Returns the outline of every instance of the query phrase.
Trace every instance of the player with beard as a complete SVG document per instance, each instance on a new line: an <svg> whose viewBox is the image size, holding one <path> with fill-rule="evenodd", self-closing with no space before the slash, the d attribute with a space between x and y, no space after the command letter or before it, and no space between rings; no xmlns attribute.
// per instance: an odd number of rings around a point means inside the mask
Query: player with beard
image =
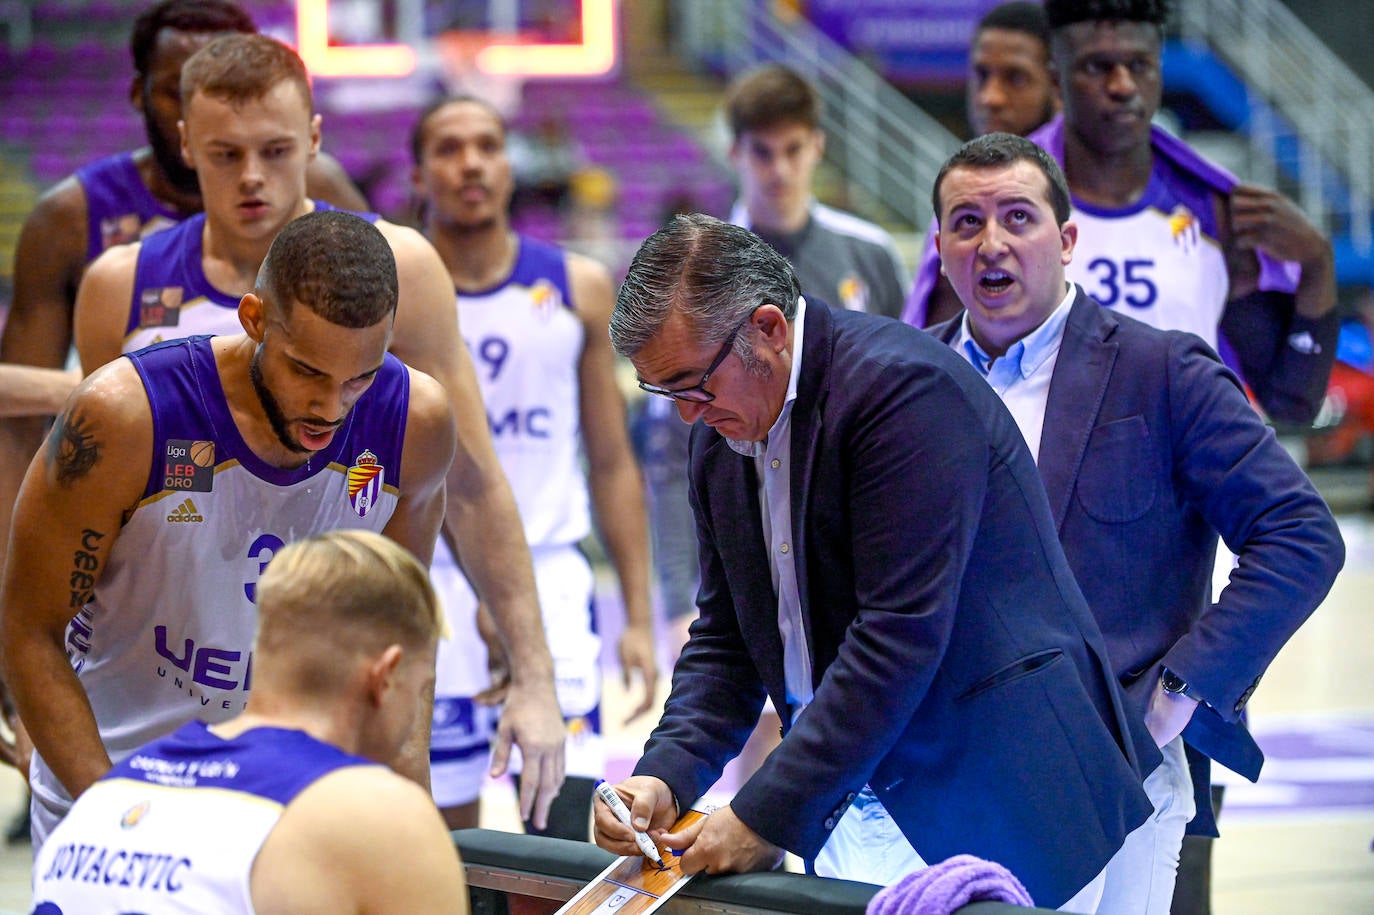
<svg viewBox="0 0 1374 915"><path fill-rule="evenodd" d="M258 34L220 36L191 58L183 68L183 152L197 169L207 210L170 230L105 253L89 270L78 295L75 335L83 366L88 372L140 346L175 336L235 333L239 328L238 300L252 289L253 279L275 234L292 219L323 206L306 196L305 167L320 142L320 121L313 113L307 74L299 57L282 43ZM375 220L396 256L401 296L391 350L406 363L436 377L451 394L459 423L460 447L449 478L449 528L478 593L489 606L511 656L512 686L501 722L492 768L502 772L512 738L520 742L529 779L522 783L522 811L541 825L562 777L563 724L554 700L553 666L544 641L531 569L516 507L494 452L474 372L458 331L452 284L434 248L414 229Z"/></svg>
<svg viewBox="0 0 1374 915"><path fill-rule="evenodd" d="M277 235L251 290L237 308L244 334L172 341L117 360L89 377L74 393L26 475L15 510L16 526L0 600L4 675L36 747L31 774L36 849L77 796L132 749L193 719L221 722L242 711L251 685L256 582L276 551L292 540L338 528L362 528L384 533L427 562L444 516L445 476L455 451L455 425L449 400L439 383L387 354L397 311L397 263L389 242L372 224L351 214L323 211L299 218ZM396 763L399 771L425 784L427 729L421 729Z"/></svg>
<svg viewBox="0 0 1374 915"><path fill-rule="evenodd" d="M593 574L578 544L590 534L593 516L621 585L627 617L618 651L627 686L637 670L645 691L636 716L653 702L657 671L650 619L648 541L641 479L630 446L608 333L613 288L607 269L594 261L512 232L507 218L513 183L503 120L487 103L468 96L438 100L422 114L413 132L414 186L424 212L424 229L449 271L463 335L474 359L497 454L513 487L533 559L545 629L554 658L559 701L568 724L567 779L551 814L546 834L586 841L594 780L605 774L600 732L600 645L592 620ZM488 685L479 639L475 637L477 600L444 545L436 550L433 577L456 637L440 648L431 752L433 792L452 829L476 825L490 735L492 713L474 700Z"/></svg>
<svg viewBox="0 0 1374 915"><path fill-rule="evenodd" d="M15 254L14 299L0 347L3 361L58 367L65 362L71 340L71 315L79 282L86 265L111 246L134 241L175 224L203 209L196 173L181 156L176 122L181 118L180 71L187 59L219 33L257 31L247 12L228 0L164 0L138 16L129 42L134 68L129 98L144 124L148 145L130 152L119 153L87 164L46 192L26 219ZM348 209L364 209L367 204L337 162L323 153L312 162L308 174L311 195Z"/></svg>
<svg viewBox="0 0 1374 915"><path fill-rule="evenodd" d="M1192 331L1218 349L1243 378L1261 407L1275 421L1311 423L1323 401L1339 331L1332 245L1291 200L1273 190L1245 184L1151 123L1162 99L1161 53L1168 0L1051 0L1046 3L1055 73L1064 113L1029 136L1062 164L1072 195L1073 219L1080 227L1080 243L1068 275L1099 302L1158 328Z"/></svg>
<svg viewBox="0 0 1374 915"><path fill-rule="evenodd" d="M257 31L249 14L230 0L162 0L138 16L129 41L134 69L129 98L144 123L148 146L91 162L44 193L26 219L15 249L12 300L0 339L0 362L60 370L67 362L72 340L72 317L77 289L86 266L108 247L133 240L171 226L202 209L196 173L181 159L176 125L180 117L179 77L182 65L192 53L220 33ZM8 532L11 510L23 470L41 441L45 417L54 414L79 378L50 371L40 373L0 371L0 400L5 404L5 419L0 422L0 532ZM336 161L321 153L308 170L311 194L340 206L359 210L367 204ZM0 760L26 768L28 747L19 728L19 745L0 742ZM45 397L33 397L35 381L54 393ZM0 536L1 557L7 537Z"/></svg>

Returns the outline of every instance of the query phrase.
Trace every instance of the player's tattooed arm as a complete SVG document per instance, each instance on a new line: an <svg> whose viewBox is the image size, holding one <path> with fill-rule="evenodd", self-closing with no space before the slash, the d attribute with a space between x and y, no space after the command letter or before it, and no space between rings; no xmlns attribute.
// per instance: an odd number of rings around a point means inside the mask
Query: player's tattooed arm
<svg viewBox="0 0 1374 915"><path fill-rule="evenodd" d="M101 446L93 430L93 424L79 405L75 405L57 417L47 443L47 461L59 484L64 487L68 487L88 474L99 461Z"/></svg>
<svg viewBox="0 0 1374 915"><path fill-rule="evenodd" d="M70 594L68 607L75 616L92 598L97 574L103 561L99 554L101 540L105 539L105 534L86 527L81 533L80 547L73 552L73 567L70 579Z"/></svg>

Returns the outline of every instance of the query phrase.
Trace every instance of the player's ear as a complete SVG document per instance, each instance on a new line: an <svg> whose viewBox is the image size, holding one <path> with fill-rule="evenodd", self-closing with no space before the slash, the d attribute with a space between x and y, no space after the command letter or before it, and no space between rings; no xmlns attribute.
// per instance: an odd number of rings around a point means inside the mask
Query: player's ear
<svg viewBox="0 0 1374 915"><path fill-rule="evenodd" d="M143 88L144 86L144 74L135 71L130 83L129 94L130 102L134 109L141 114L145 113Z"/></svg>
<svg viewBox="0 0 1374 915"><path fill-rule="evenodd" d="M394 682L394 676L404 654L403 648L398 644L391 644L369 663L367 669L367 693L373 705L379 706Z"/></svg>
<svg viewBox="0 0 1374 915"><path fill-rule="evenodd" d="M184 119L179 119L177 124L180 154L183 160L188 167L195 168L195 162L188 141L188 135L186 123Z"/></svg>
<svg viewBox="0 0 1374 915"><path fill-rule="evenodd" d="M254 293L248 293L241 298L238 308L238 314L241 325L247 335L257 343L262 343L266 326L266 305L261 298Z"/></svg>
<svg viewBox="0 0 1374 915"><path fill-rule="evenodd" d="M311 143L309 153L309 157L312 161L319 152L321 147L322 131L322 118L320 114L316 113L312 118L310 131Z"/></svg>

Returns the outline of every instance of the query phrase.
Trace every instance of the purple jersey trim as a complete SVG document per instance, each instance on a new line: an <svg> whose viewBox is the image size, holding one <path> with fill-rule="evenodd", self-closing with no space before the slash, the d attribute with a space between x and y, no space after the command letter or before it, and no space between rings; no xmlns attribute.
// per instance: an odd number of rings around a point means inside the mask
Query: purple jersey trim
<svg viewBox="0 0 1374 915"><path fill-rule="evenodd" d="M1184 176L1199 182L1207 189L1222 195L1229 195L1240 181L1231 173L1201 156L1183 141L1171 135L1156 125L1151 125L1151 146L1157 160L1162 159ZM1296 291L1301 269L1297 263L1277 259L1260 250L1256 250L1260 268L1259 289L1292 294ZM1027 137L1039 144L1062 165L1064 160L1063 117L1061 113Z"/></svg>
<svg viewBox="0 0 1374 915"><path fill-rule="evenodd" d="M138 218L140 226L159 216L177 223L183 218L182 214L164 205L156 199L143 181L130 151L102 158L77 168L75 177L83 189L86 199L88 248L86 258L88 263L101 254L106 247L102 230L102 221L132 215Z"/></svg>
<svg viewBox="0 0 1374 915"><path fill-rule="evenodd" d="M574 305L568 278L565 252L556 246L519 234L518 239L519 248L516 261L509 275L503 280L484 290L459 292L460 297L471 298L491 295L510 285L531 286L540 281L552 283L560 292L564 306L573 309Z"/></svg>
<svg viewBox="0 0 1374 915"><path fill-rule="evenodd" d="M136 268L135 280L125 332L126 336L139 330L141 325L141 303L145 291L178 286L182 290L181 303L203 298L211 305L236 311L241 297L227 294L213 286L206 276L204 270L203 231L206 217L204 213L197 213L176 226L146 238L140 247ZM317 211L329 211L337 209L322 201L313 201ZM375 223L380 216L375 213L357 213L362 219Z"/></svg>
<svg viewBox="0 0 1374 915"><path fill-rule="evenodd" d="M232 417L221 385L210 336L197 336L158 343L128 355L139 374L149 401L153 420L154 446L144 499L163 490L162 460L168 440L214 441L217 465L233 459L255 477L274 486L289 486L325 471L330 462L349 467L364 449L370 449L386 471L389 484L401 488L401 462L409 402L409 374L405 366L388 352L371 386L356 403L328 447L314 455L308 465L296 468L281 468L264 462L245 444Z"/></svg>
<svg viewBox="0 0 1374 915"><path fill-rule="evenodd" d="M1105 219L1126 218L1152 207L1168 215L1180 204L1187 207L1198 221L1198 227L1202 234L1216 240L1220 239L1212 188L1191 179L1166 158L1158 157L1155 161L1146 189L1137 201L1125 207L1114 208L1091 205L1073 196L1072 203L1075 209L1091 216Z"/></svg>
<svg viewBox="0 0 1374 915"><path fill-rule="evenodd" d="M181 303L203 298L211 305L227 309L237 309L241 297L227 294L214 287L204 273L203 242L204 212L188 218L176 226L142 240L138 254L133 291L125 331L126 336L140 329L141 321L141 302L146 291L178 286L182 290Z"/></svg>
<svg viewBox="0 0 1374 915"><path fill-rule="evenodd" d="M303 731L270 727L253 728L226 740L212 733L203 721L191 721L165 737L146 744L112 769L102 780L119 778L179 788L216 788L251 794L285 805L290 803L299 793L325 775L342 768L380 765L309 736Z"/></svg>

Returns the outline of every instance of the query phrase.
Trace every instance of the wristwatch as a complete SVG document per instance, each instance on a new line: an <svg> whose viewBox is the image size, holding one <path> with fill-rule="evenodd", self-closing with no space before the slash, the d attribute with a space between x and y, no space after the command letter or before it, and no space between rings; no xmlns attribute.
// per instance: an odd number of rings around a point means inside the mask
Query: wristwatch
<svg viewBox="0 0 1374 915"><path fill-rule="evenodd" d="M1162 669L1161 682L1161 687L1166 692L1185 696L1205 705L1205 700L1182 678L1166 667Z"/></svg>

